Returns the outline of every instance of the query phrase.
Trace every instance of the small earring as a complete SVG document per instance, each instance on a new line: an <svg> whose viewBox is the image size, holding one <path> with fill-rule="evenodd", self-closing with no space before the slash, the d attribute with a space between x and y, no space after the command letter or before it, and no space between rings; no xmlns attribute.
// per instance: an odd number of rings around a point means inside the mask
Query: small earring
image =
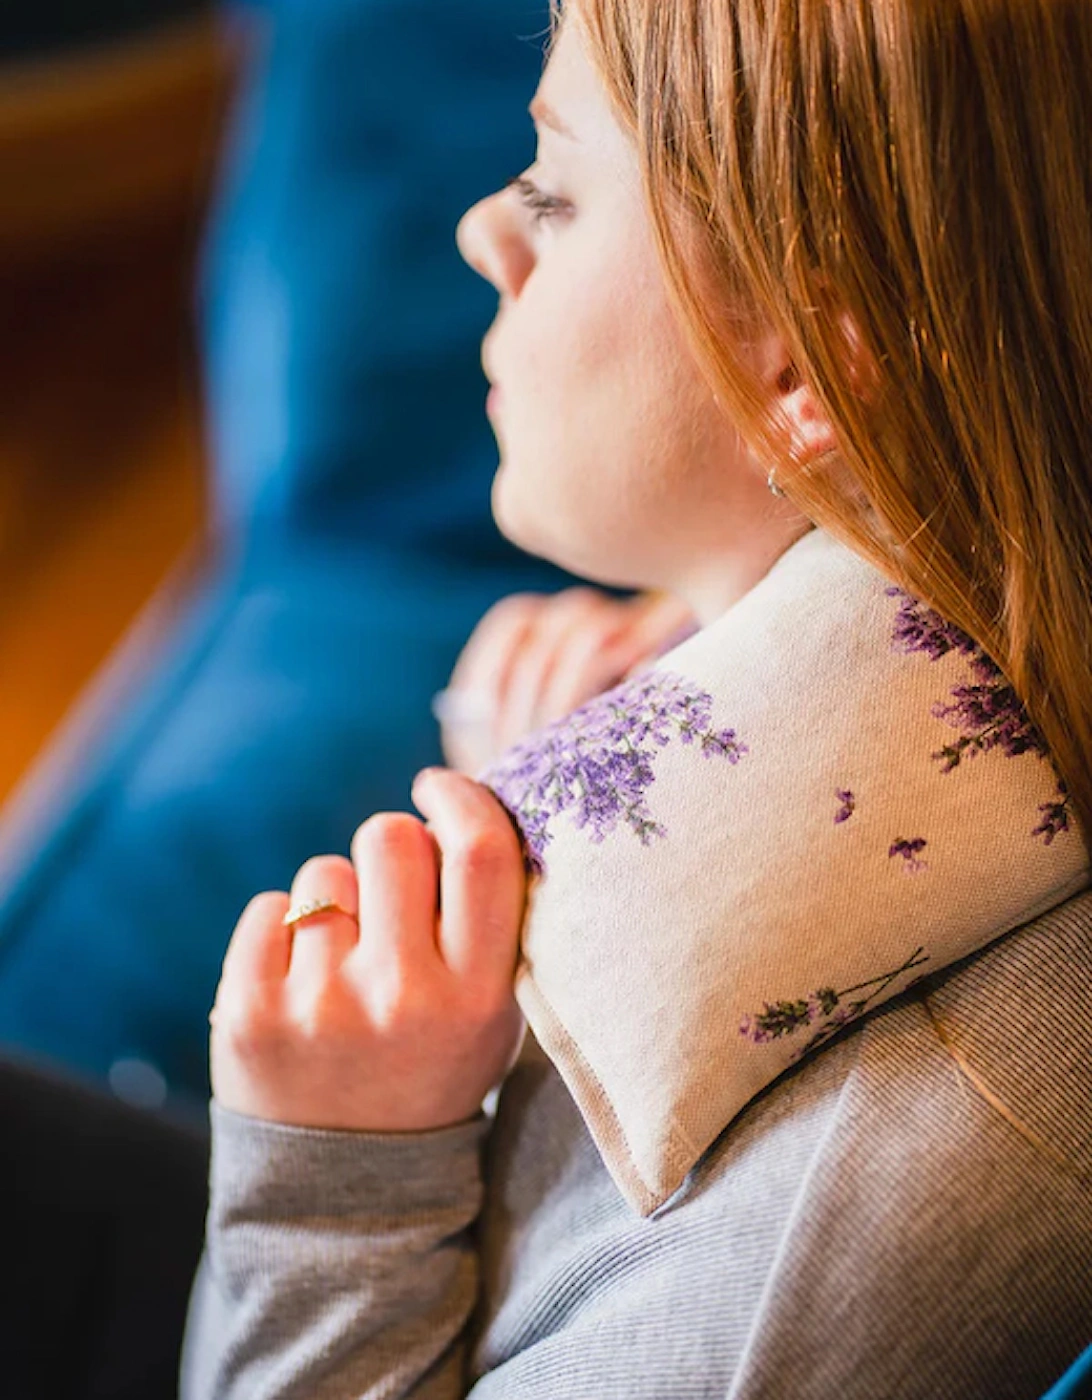
<svg viewBox="0 0 1092 1400"><path fill-rule="evenodd" d="M767 478L767 483L769 491L776 497L784 497L785 493L776 482L775 475L775 470L772 466L768 471Z"/></svg>

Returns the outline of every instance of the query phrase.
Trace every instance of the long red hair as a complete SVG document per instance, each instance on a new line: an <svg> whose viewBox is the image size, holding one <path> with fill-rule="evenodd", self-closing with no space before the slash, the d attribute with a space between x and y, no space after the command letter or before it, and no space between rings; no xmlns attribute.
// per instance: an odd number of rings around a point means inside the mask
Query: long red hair
<svg viewBox="0 0 1092 1400"><path fill-rule="evenodd" d="M755 449L777 468L777 480L803 512L976 639L1000 666L1043 735L1082 833L1092 834L1092 415L1092 4L1078 0L570 0L565 23L575 18L620 119L635 138L666 273L700 360ZM754 321L778 329L835 426L838 451L805 467L788 458L738 351Z"/></svg>

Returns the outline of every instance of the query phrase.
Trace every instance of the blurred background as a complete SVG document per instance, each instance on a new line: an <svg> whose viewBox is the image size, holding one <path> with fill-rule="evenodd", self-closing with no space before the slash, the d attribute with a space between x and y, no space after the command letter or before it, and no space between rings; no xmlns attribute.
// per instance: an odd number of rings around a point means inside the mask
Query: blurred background
<svg viewBox="0 0 1092 1400"><path fill-rule="evenodd" d="M496 451L485 417L479 346L496 298L457 258L453 232L461 212L532 158L527 106L541 67L547 0L238 0L35 0L0 12L0 1055L75 1072L143 1110L205 1115L207 1018L225 945L247 898L262 888L284 888L309 854L346 850L354 827L374 810L406 807L412 774L441 757L430 705L477 620L496 599L516 589L555 589L567 580L502 542L488 514Z"/></svg>
<svg viewBox="0 0 1092 1400"><path fill-rule="evenodd" d="M0 8L0 479L0 798L7 798L125 628L200 529L204 515L205 469L193 305L193 268L236 62L201 0L39 0Z"/></svg>
<svg viewBox="0 0 1092 1400"><path fill-rule="evenodd" d="M9 59L20 59L30 56L61 53L99 42L146 31L167 21L189 18L207 7L207 0L37 0L33 6L9 3L0 19L0 42L4 56Z"/></svg>
<svg viewBox="0 0 1092 1400"><path fill-rule="evenodd" d="M493 601L514 589L555 589L569 580L506 547L488 516L495 451L485 420L478 350L494 297L456 258L453 227L467 205L520 170L532 150L525 110L540 68L548 0L31 0L0 5L0 1059L58 1069L152 1116L205 1118L207 1014L233 922L253 892L286 885L308 854L341 849L371 810L406 806L411 775L440 756L430 705L474 624ZM9 1093L0 1138L15 1200L4 1225L23 1309L4 1309L39 1384L61 1367L68 1396L113 1281L52 1266L74 1249L84 1209L107 1275L118 1271L98 1237L107 1209L130 1222L143 1302L103 1363L115 1379L97 1394L172 1394L181 1318L203 1210L203 1160L168 1137L176 1180L125 1132L113 1162L98 1114L76 1112L81 1170L52 1158L50 1121L72 1124L73 1100L33 1078ZM1092 1351L1056 1397L1089 1393ZM160 1391L144 1368L166 1328ZM155 1273L176 1256L177 1278Z"/></svg>

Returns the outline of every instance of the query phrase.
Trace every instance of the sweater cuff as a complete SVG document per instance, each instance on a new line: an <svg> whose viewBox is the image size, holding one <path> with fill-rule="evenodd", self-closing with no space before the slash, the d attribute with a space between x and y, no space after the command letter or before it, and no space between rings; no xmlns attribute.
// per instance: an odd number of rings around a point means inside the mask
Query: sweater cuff
<svg viewBox="0 0 1092 1400"><path fill-rule="evenodd" d="M213 1203L230 1213L292 1215L320 1212L328 1216L357 1214L362 1208L372 1213L451 1209L481 1191L481 1149L492 1123L483 1112L464 1123L427 1132L387 1133L320 1130L288 1126L238 1114L213 1101L210 1106L212 1137L210 1184Z"/></svg>

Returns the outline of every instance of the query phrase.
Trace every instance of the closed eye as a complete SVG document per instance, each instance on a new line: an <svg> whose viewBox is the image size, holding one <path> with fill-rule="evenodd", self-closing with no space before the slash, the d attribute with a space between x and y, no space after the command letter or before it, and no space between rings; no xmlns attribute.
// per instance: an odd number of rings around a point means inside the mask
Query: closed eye
<svg viewBox="0 0 1092 1400"><path fill-rule="evenodd" d="M526 176L520 175L510 181L507 187L515 192L523 205L531 212L533 222L539 223L571 210L571 206L568 201L547 193Z"/></svg>

